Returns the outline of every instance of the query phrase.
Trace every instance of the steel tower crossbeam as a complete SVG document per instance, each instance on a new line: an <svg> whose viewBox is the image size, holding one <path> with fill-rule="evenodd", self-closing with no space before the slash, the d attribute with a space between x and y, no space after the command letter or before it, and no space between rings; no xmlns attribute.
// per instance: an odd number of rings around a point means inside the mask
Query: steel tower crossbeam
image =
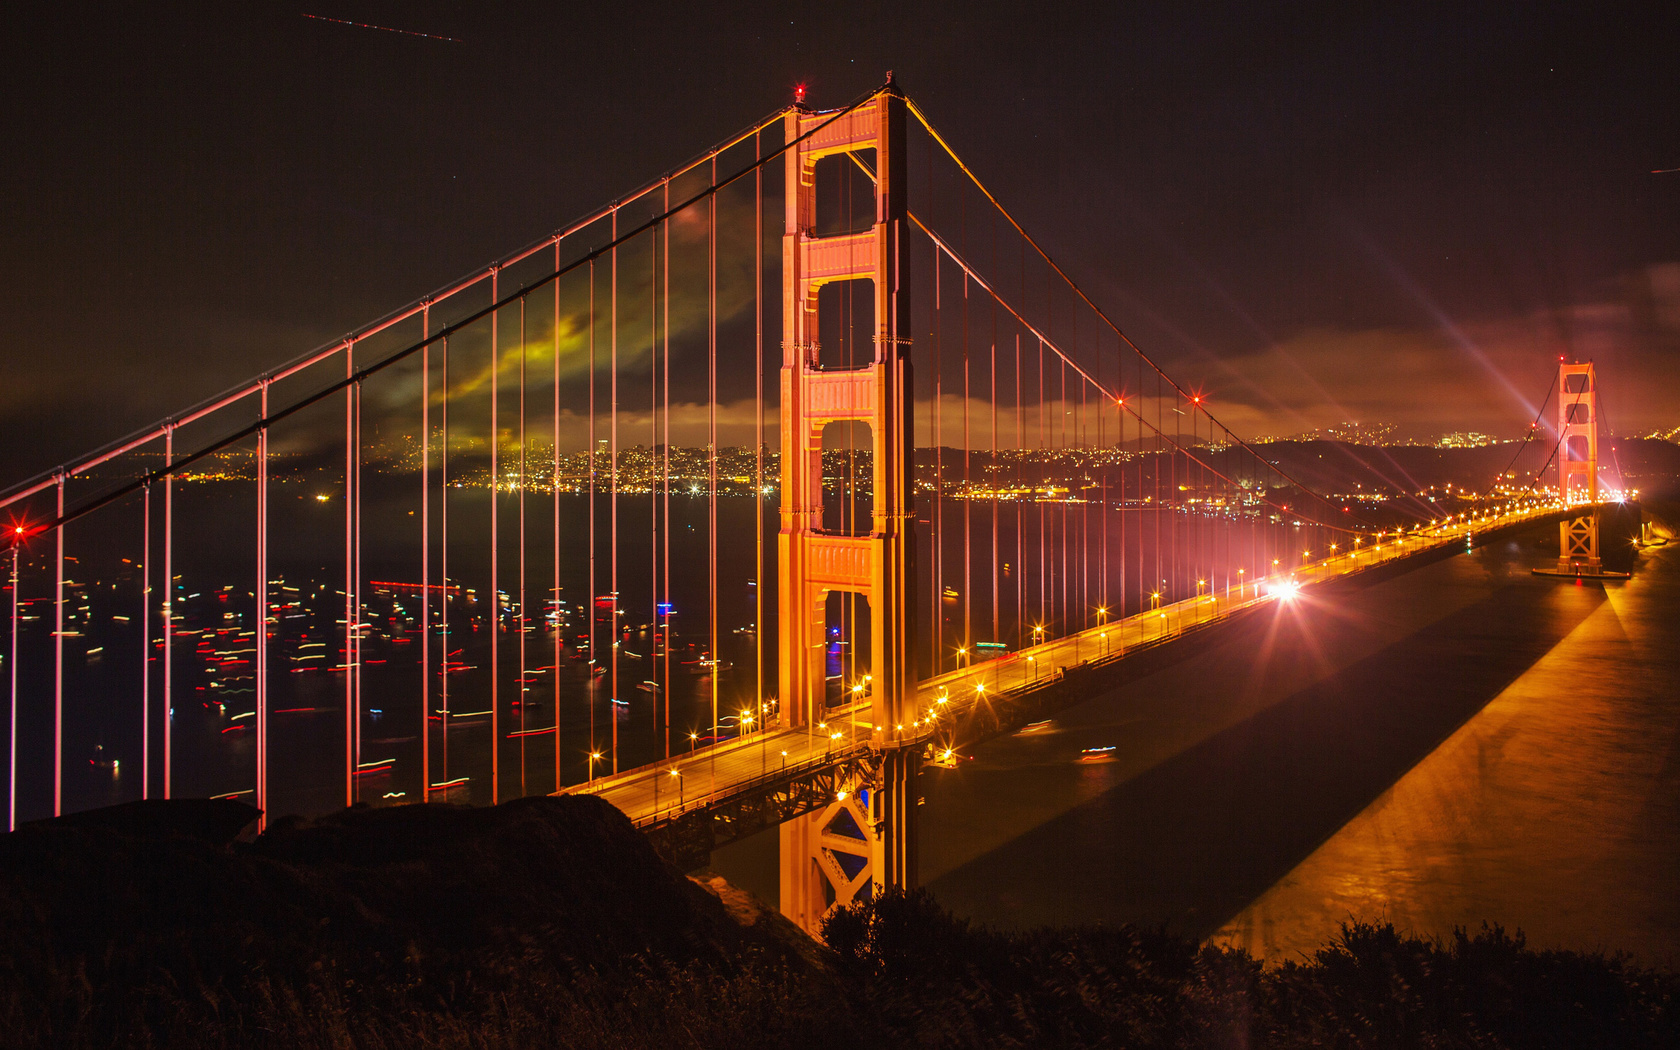
<svg viewBox="0 0 1680 1050"><path fill-rule="evenodd" d="M835 902L844 903L879 886L912 885L915 880L914 834L909 824L914 763L903 751L903 726L913 715L916 689L913 640L912 376L909 355L909 260L906 241L905 100L891 82L873 98L839 117L795 107L785 116L786 140L797 144L785 153L785 224L783 242L784 337L781 376L781 511L778 550L781 589L779 682L782 716L794 728L820 722L827 703L824 664L827 597L832 590L864 596L871 610L870 705L872 743L887 753L876 784L855 786L852 804L782 825L782 910L811 931ZM827 527L823 515L823 430L837 420L869 424L874 452L873 517L868 535L845 535ZM876 153L875 220L869 231L817 237L816 163L824 157L866 150ZM873 358L869 365L849 371L823 367L820 356L818 302L824 284L852 280L872 281L874 308ZM831 839L844 811L847 837L864 833L868 849L849 848L865 867L837 860Z"/></svg>

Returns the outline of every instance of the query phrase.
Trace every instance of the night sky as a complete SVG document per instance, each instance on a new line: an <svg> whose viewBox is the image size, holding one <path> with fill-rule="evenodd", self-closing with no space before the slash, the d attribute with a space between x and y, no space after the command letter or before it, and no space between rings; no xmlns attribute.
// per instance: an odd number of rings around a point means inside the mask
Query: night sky
<svg viewBox="0 0 1680 1050"><path fill-rule="evenodd" d="M1623 432L1680 426L1680 174L1649 174L1680 165L1680 7L1645 5L1262 5L829 4L741 5L310 3L299 5L16 5L5 15L4 119L0 461L6 483L154 420L372 319L622 193L781 105L803 81L815 106L839 105L880 82L888 68L1057 259L1172 373L1218 397L1239 430L1277 434L1349 419L1395 423L1419 435L1469 427L1519 434L1560 353L1598 360L1611 424ZM304 18L305 13L431 34L427 37Z"/></svg>

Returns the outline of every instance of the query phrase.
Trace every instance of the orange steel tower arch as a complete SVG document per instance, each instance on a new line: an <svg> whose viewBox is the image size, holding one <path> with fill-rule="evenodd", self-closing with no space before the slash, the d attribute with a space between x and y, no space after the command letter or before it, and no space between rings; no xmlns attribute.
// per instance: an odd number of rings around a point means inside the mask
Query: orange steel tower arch
<svg viewBox="0 0 1680 1050"><path fill-rule="evenodd" d="M883 759L871 782L854 784L818 813L787 822L781 828L781 907L785 915L814 933L829 909L890 886L909 886L915 883L913 728L915 691L913 569L912 392L905 160L906 102L890 80L872 99L837 117L796 107L785 116L786 140L798 142L785 156L786 208L783 248L783 354L780 414L781 439L779 685L782 717L793 727L824 723L826 599L831 591L849 592L866 598L871 612L868 733ZM826 526L823 514L823 428L836 420L868 423L873 439L873 516L868 534L852 536ZM861 368L839 369L820 365L817 304L823 284L866 280L873 284L874 328L872 361ZM816 165L825 156L875 151L875 215L869 230L817 237Z"/></svg>
<svg viewBox="0 0 1680 1050"><path fill-rule="evenodd" d="M1598 501L1598 410L1595 369L1591 362L1580 364L1561 363L1559 375L1559 498L1567 505L1586 503L1592 507L1590 514L1560 522L1560 552L1557 573L1569 575L1596 575L1601 573Z"/></svg>

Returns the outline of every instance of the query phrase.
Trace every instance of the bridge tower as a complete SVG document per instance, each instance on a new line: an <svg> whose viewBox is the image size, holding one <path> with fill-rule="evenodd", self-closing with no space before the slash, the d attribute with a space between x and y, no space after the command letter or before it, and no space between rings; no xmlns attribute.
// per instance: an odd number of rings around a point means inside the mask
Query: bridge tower
<svg viewBox="0 0 1680 1050"><path fill-rule="evenodd" d="M1594 365L1590 361L1582 364L1561 363L1559 376L1558 494L1566 505L1588 503L1592 511L1583 516L1566 520L1560 524L1560 551L1557 573L1567 575L1597 575L1601 574L1598 499L1598 411Z"/></svg>
<svg viewBox="0 0 1680 1050"><path fill-rule="evenodd" d="M826 599L833 590L862 596L870 606L871 648L866 700L869 741L882 757L874 776L843 787L824 809L781 825L781 909L813 934L830 908L867 897L882 887L914 885L916 874L914 827L916 757L910 749L915 702L913 565L912 390L906 184L906 102L889 78L888 84L869 100L838 116L797 106L784 117L787 141L801 140L785 153L785 225L783 243L783 355L780 415L781 449L779 663L780 714L787 725L815 727L826 720ZM868 534L846 534L823 521L823 427L838 420L868 423L873 443L873 514ZM874 311L873 360L862 368L838 369L820 364L818 294L825 283L871 281ZM874 151L875 209L873 225L861 231L818 237L816 169L821 158Z"/></svg>

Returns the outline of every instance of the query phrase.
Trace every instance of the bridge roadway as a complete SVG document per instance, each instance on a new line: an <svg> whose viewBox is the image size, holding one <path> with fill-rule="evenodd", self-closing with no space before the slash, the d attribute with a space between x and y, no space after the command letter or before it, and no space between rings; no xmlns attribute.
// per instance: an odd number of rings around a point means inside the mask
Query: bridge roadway
<svg viewBox="0 0 1680 1050"><path fill-rule="evenodd" d="M1566 516L1556 504L1539 503L1502 515L1488 515L1373 542L1297 568L1153 609L924 680L918 687L918 710L932 715L923 723L885 728L884 740L943 743L949 736L940 727L951 726L979 703L1006 704L1011 697L1054 680L1060 669L1087 662L1106 662L1175 638L1188 630L1256 606L1287 599L1298 588L1309 588L1513 527ZM567 788L568 793L597 793L627 814L637 826L647 826L732 799L793 774L824 769L867 749L874 736L866 698L831 711L820 726L760 730L649 765Z"/></svg>

